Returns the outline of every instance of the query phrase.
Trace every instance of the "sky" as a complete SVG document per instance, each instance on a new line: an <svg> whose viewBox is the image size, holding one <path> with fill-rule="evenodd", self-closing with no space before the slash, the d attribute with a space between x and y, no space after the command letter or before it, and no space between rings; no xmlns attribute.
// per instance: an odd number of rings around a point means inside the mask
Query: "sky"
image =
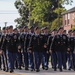
<svg viewBox="0 0 75 75"><path fill-rule="evenodd" d="M7 22L7 26L12 25L15 27L16 25L17 24L13 21L17 18L20 17L18 12L14 5L14 2L17 0L0 0L0 26L3 27L5 26L4 22ZM67 10L70 9L75 6L75 0L73 0L73 1L72 5L65 5L65 7Z"/></svg>
<svg viewBox="0 0 75 75"><path fill-rule="evenodd" d="M15 0L0 0L0 26L3 27L5 26L4 22L7 22L7 26L12 25L15 27L16 26L16 22L15 24L14 20L19 17L18 11L17 10L14 5Z"/></svg>

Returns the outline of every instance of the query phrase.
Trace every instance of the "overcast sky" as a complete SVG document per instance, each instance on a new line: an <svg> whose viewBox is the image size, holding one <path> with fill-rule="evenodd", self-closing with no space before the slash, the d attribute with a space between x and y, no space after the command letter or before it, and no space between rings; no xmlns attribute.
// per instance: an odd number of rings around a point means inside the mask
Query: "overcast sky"
<svg viewBox="0 0 75 75"><path fill-rule="evenodd" d="M7 25L10 26L8 25L13 25L15 28L16 23L15 25L14 21L18 16L19 18L19 15L16 8L15 8L14 4L15 0L0 0L0 26L3 27L4 26L4 22L8 22Z"/></svg>
<svg viewBox="0 0 75 75"><path fill-rule="evenodd" d="M15 27L16 24L14 22L15 19L19 17L19 15L16 8L15 9L14 2L17 0L0 0L0 26L3 27L4 26L4 22L8 22L7 25L7 26L12 25ZM74 0L73 4L71 6L69 5L65 5L65 6L67 10L75 6L75 0Z"/></svg>

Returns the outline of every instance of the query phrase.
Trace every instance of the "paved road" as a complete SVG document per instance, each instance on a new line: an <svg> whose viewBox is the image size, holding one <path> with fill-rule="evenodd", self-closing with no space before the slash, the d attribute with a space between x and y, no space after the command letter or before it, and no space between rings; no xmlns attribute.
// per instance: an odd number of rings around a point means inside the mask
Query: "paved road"
<svg viewBox="0 0 75 75"><path fill-rule="evenodd" d="M14 73L5 72L1 70L0 71L0 75L75 75L75 71L71 70L72 71L64 70L63 71L63 72L58 71L60 70L54 71L51 67L51 62L49 65L49 68L50 66L49 70L42 70L41 68L40 72L38 72L32 71L34 72L28 71L23 70L25 69L20 70L16 69L18 70L14 70ZM41 65L41 67L42 67L42 66Z"/></svg>
<svg viewBox="0 0 75 75"><path fill-rule="evenodd" d="M0 75L75 75L75 71L71 70L72 71L64 70L63 72L59 72L59 71L58 69L55 73L52 69L50 69L46 71L41 69L41 71L37 73L38 72L34 72L22 70L15 70L14 73L10 73L2 71L0 71Z"/></svg>

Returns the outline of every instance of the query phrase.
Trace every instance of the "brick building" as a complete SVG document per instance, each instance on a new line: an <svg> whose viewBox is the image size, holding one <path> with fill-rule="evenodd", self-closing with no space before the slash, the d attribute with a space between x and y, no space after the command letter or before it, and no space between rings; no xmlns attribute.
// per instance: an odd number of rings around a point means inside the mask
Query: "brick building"
<svg viewBox="0 0 75 75"><path fill-rule="evenodd" d="M63 21L63 25L65 31L66 29L67 33L69 29L70 30L75 24L75 7L73 7L73 8L63 13L62 12Z"/></svg>

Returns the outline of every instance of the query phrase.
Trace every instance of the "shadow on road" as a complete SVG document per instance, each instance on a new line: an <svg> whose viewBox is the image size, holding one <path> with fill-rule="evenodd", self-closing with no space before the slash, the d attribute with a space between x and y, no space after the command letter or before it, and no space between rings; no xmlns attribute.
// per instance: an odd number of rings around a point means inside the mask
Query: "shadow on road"
<svg viewBox="0 0 75 75"><path fill-rule="evenodd" d="M15 70L15 72L19 73L62 73L62 72L65 73L75 73L75 71L71 70L72 71L67 70L64 70L61 72L59 70L55 71L53 69L49 68L49 70L44 70L40 69L40 72L32 71L32 72L29 70L30 71L20 70Z"/></svg>

